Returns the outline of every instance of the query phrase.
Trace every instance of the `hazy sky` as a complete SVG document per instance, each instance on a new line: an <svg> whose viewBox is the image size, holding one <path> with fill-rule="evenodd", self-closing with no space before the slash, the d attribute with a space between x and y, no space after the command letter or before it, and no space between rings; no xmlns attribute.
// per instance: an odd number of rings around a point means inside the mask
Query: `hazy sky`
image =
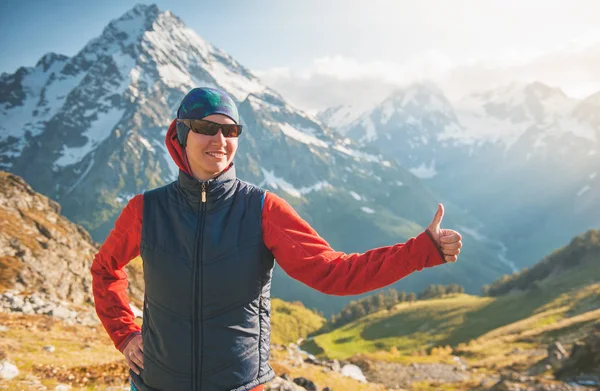
<svg viewBox="0 0 600 391"><path fill-rule="evenodd" d="M526 78L527 71L552 80L541 80L559 85L575 95L584 96L600 87L600 76L589 70L600 63L600 0L509 0L497 1L475 0L355 0L249 1L244 0L198 1L185 0L163 1L113 1L1 0L0 5L0 72L13 72L20 66L33 66L45 52L52 51L72 56L91 39L99 35L109 21L120 16L137 3L156 3L161 10L169 9L204 38L234 56L238 61L257 73L278 90L304 108L311 109L349 99L348 92L382 95L393 85L402 84L416 78L434 79L456 94L462 93L469 81L490 80L510 79L517 68L517 77ZM555 65L574 56L583 62L583 68L562 81L565 70ZM319 87L328 89L326 94L314 100ZM530 66L537 61L545 71ZM574 66L571 61L560 66Z"/></svg>

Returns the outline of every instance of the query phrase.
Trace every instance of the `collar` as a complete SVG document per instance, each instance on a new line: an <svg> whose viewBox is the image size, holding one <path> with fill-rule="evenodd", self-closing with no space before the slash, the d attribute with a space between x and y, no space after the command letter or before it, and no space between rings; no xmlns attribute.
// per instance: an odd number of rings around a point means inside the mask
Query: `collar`
<svg viewBox="0 0 600 391"><path fill-rule="evenodd" d="M202 205L202 191L204 186L206 194L206 203L205 201L206 210L212 210L220 203L229 198L233 194L236 180L236 172L233 163L229 168L216 177L206 181L201 181L188 174L182 170L179 170L179 175L177 181L177 185L192 208L197 211Z"/></svg>

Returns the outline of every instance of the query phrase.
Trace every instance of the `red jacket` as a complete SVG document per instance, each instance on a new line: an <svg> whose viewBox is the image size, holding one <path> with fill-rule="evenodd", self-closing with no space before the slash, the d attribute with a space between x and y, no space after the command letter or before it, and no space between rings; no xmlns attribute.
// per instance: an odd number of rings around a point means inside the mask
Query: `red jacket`
<svg viewBox="0 0 600 391"><path fill-rule="evenodd" d="M406 242L370 250L362 254L346 254L332 249L329 245L308 223L303 220L287 202L275 194L267 192L262 213L262 227L264 244L273 254L281 268L290 276L323 293L334 295L353 295L367 292L387 286L417 270L438 265L445 262L440 250L427 231ZM127 291L128 281L124 268L131 260L139 255L144 199L142 193L131 199L116 221L113 229L96 255L91 268L96 312L118 350L122 351L129 339L140 332L140 327L134 323L134 316L129 306ZM180 168L189 173L185 155L176 140L174 121L167 132L166 142L171 155Z"/></svg>

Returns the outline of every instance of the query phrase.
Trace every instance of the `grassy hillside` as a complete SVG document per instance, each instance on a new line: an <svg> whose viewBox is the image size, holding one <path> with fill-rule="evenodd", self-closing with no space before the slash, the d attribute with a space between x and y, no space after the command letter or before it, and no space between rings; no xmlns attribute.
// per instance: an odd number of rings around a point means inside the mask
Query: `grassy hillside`
<svg viewBox="0 0 600 391"><path fill-rule="evenodd" d="M312 311L305 308L302 304L285 302L279 299L272 298L272 316L271 320L272 328L271 341L275 344L287 344L291 342L297 342L299 338L304 338L309 334L321 328L326 321L324 318Z"/></svg>
<svg viewBox="0 0 600 391"><path fill-rule="evenodd" d="M518 273L504 276L484 289L491 296L499 296L515 290L526 290L530 288L539 281L541 281L551 276L569 269L584 266L594 261L594 257L600 254L600 230L590 230L584 234L574 238L569 245L563 248L559 249L545 257L539 262L529 269L525 269Z"/></svg>
<svg viewBox="0 0 600 391"><path fill-rule="evenodd" d="M542 343L551 338L557 338L575 328L584 328L600 319L600 251L592 251L585 252L577 261L578 266L565 269L558 269L543 279L538 279L527 291L514 291L510 294L496 298L465 295L455 295L439 299L421 301L411 304L406 303L395 306L391 311L381 311L328 333L317 336L303 346L307 351L332 358L344 359L360 353L381 351L398 352L396 359L400 360L403 354L409 354L439 346L449 345L464 348L464 344L475 339L478 343L501 341L503 337L528 332L528 336L522 340L514 339L514 344L504 346L513 349L533 343ZM560 256L573 250L567 247L553 255ZM557 329L557 323L565 327Z"/></svg>

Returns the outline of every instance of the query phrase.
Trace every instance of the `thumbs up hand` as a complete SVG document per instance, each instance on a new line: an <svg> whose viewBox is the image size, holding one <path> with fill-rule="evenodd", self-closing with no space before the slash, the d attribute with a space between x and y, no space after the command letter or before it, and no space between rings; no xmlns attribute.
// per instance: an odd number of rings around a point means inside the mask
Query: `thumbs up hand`
<svg viewBox="0 0 600 391"><path fill-rule="evenodd" d="M444 209L442 204L438 204L438 208L430 224L427 229L435 240L444 255L446 262L455 262L462 246L462 241L461 243L462 236L456 231L448 229L441 229L440 227L444 214Z"/></svg>

